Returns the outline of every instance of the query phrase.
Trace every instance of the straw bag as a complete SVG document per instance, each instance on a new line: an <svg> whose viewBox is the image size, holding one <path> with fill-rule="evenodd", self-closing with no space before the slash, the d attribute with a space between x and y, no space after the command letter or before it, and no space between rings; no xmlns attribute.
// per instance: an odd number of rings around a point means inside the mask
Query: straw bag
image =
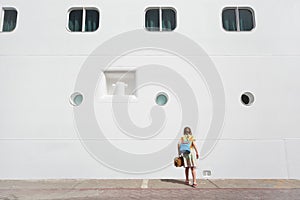
<svg viewBox="0 0 300 200"><path fill-rule="evenodd" d="M182 167L184 165L183 161L184 163L183 158L182 156L178 156L180 157L175 157L174 159L174 163L175 167Z"/></svg>

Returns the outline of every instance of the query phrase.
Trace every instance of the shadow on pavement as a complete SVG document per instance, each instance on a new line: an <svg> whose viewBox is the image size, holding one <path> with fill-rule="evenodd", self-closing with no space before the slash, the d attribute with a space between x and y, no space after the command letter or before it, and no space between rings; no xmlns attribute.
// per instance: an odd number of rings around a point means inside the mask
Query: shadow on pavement
<svg viewBox="0 0 300 200"><path fill-rule="evenodd" d="M163 182L165 182L178 184L187 185L184 183L186 182L182 180L170 179L159 179Z"/></svg>

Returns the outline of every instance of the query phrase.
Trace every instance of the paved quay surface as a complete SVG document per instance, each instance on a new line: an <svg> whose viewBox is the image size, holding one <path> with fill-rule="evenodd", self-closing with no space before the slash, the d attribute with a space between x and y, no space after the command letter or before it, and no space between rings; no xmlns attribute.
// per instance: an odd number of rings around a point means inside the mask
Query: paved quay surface
<svg viewBox="0 0 300 200"><path fill-rule="evenodd" d="M184 184L184 180L166 179L146 179L114 180L74 179L66 179L64 180L0 180L0 200L29 200L33 199L48 200L57 200L61 199L66 200L85 200L108 199L137 199L141 200L154 199L205 199L209 200L216 199L248 199L252 200L265 199L276 200L295 199L300 200L300 180L291 180L279 179L275 180L265 179L224 179L204 179L198 180L198 187L194 188Z"/></svg>

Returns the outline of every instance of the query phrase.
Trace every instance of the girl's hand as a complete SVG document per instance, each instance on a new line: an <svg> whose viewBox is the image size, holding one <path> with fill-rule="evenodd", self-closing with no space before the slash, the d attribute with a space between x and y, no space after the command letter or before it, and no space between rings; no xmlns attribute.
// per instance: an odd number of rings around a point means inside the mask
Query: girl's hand
<svg viewBox="0 0 300 200"><path fill-rule="evenodd" d="M197 153L196 155L196 159L199 159L199 154Z"/></svg>

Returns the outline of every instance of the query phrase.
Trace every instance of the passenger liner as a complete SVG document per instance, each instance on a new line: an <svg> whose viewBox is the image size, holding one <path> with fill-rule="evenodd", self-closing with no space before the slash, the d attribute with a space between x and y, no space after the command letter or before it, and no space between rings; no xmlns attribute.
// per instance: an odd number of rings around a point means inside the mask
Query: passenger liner
<svg viewBox="0 0 300 200"><path fill-rule="evenodd" d="M63 179L67 178L124 179L184 178L184 169L173 167L173 160L177 155L177 144L185 126L190 126L200 153L196 174L200 178L241 178L258 179L263 178L300 179L300 103L300 44L300 2L295 0L260 1L240 0L197 0L163 0L136 0L122 1L102 0L42 1L0 0L0 89L1 94L0 103L0 179Z"/></svg>

